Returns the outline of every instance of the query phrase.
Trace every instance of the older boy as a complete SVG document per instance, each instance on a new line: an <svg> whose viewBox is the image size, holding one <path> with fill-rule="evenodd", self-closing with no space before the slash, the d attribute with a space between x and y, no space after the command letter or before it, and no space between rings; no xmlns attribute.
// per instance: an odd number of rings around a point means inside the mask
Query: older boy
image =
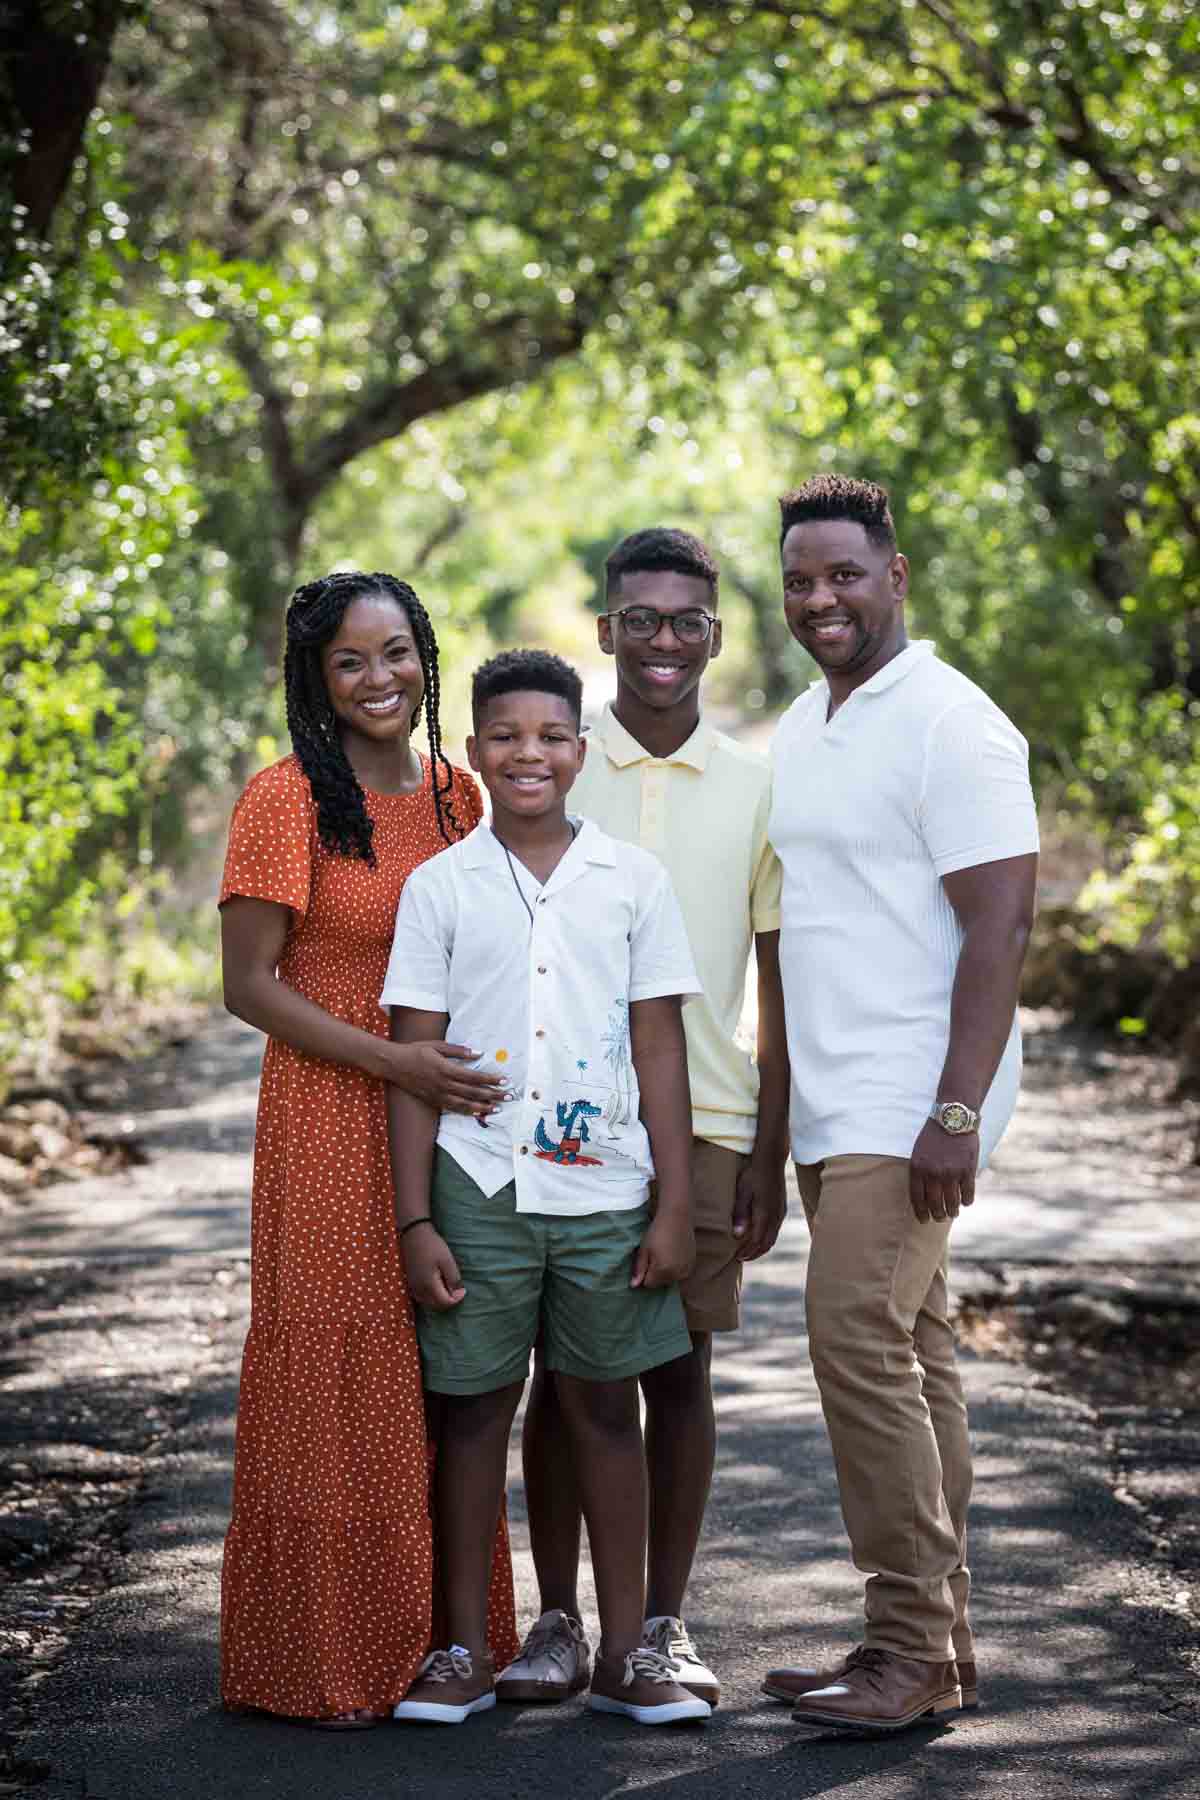
<svg viewBox="0 0 1200 1800"><path fill-rule="evenodd" d="M591 1683L590 1706L650 1724L706 1718L710 1708L676 1683L673 1663L642 1645L646 1486L637 1376L686 1352L688 1340L676 1283L693 1261L688 1168L690 1137L681 998L699 991L682 922L667 876L653 858L566 814L566 798L584 761L578 676L558 658L528 650L495 658L475 673L469 759L492 798L492 821L417 870L405 885L382 1003L392 1006L393 1035L407 1042L445 1035L476 1046L509 1081L509 1096L487 1120L435 1113L399 1089L388 1090L397 1219L418 1324L426 1390L443 1398L434 1514L449 1640L434 1650L394 1717L456 1724L496 1703L485 1639L488 1567L503 1490L508 1436L538 1328L572 1444L596 1573L603 1642ZM653 1218L647 1203L652 1175L659 1195Z"/></svg>
<svg viewBox="0 0 1200 1800"><path fill-rule="evenodd" d="M788 1071L778 959L780 870L766 840L771 785L766 761L713 729L700 715L700 680L721 645L717 565L701 541L681 530L657 528L636 532L616 546L606 563L608 609L599 620L599 644L616 662L617 695L591 735L589 757L575 793L582 811L614 836L640 845L662 859L678 895L704 994L684 1011L692 1108L691 1185L697 1241L697 1265L680 1287L691 1338L686 1353L643 1374L651 1515L644 1643L672 1655L687 1689L716 1705L719 1679L700 1657L683 1622L684 1596L703 1522L714 1462L715 1428L710 1379L711 1333L737 1329L742 1264L771 1248L785 1213ZM518 1659L503 1672L496 1687L501 1700L561 1700L583 1679L588 1653L578 1615L579 1508L566 1435L549 1385L536 1372L523 1432L526 1488L542 1612ZM757 955L759 1006L758 1067L735 1042L752 935Z"/></svg>

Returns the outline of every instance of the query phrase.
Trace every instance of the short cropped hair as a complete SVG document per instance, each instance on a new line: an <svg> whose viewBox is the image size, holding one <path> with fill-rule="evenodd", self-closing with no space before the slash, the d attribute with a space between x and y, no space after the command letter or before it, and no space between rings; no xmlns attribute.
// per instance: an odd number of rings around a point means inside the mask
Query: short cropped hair
<svg viewBox="0 0 1200 1800"><path fill-rule="evenodd" d="M582 681L573 667L556 655L539 649L518 649L497 654L477 668L472 679L472 714L474 726L477 730L481 714L490 701L507 693L529 691L552 694L567 701L578 731L582 714Z"/></svg>
<svg viewBox="0 0 1200 1800"><path fill-rule="evenodd" d="M715 602L720 571L716 560L704 544L692 534L678 528L654 527L634 532L621 540L609 554L605 563L607 593L611 597L619 591L621 580L627 574L643 572L671 572L696 577L706 582Z"/></svg>
<svg viewBox="0 0 1200 1800"><path fill-rule="evenodd" d="M895 551L897 539L887 491L881 486L868 480L835 474L822 473L812 477L780 498L781 523L780 542L796 524L817 520L850 520L860 524L872 543Z"/></svg>

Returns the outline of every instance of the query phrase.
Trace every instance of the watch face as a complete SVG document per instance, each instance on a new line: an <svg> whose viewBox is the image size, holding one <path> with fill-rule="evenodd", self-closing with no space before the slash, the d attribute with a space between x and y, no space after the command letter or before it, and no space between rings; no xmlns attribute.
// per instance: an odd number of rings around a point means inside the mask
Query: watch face
<svg viewBox="0 0 1200 1800"><path fill-rule="evenodd" d="M972 1129L973 1118L969 1109L961 1103L947 1103L941 1108L940 1121L944 1129L952 1133L960 1133Z"/></svg>

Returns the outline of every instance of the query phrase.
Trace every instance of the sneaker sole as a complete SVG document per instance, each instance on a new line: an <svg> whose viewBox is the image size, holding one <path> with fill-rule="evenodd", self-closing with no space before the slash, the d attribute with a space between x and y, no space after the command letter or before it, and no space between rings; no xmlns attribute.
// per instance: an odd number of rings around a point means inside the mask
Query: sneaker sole
<svg viewBox="0 0 1200 1800"><path fill-rule="evenodd" d="M821 1713L797 1706L793 1710L793 1721L799 1724L809 1724L873 1736L884 1735L909 1728L927 1718L962 1710L961 1695L957 1688L909 1713L892 1720L866 1719L850 1717L831 1712Z"/></svg>
<svg viewBox="0 0 1200 1800"><path fill-rule="evenodd" d="M471 1715L491 1709L497 1704L495 1692L488 1692L467 1703L456 1705L417 1701L413 1702L401 1701L393 1710L393 1720L401 1722L423 1722L451 1725L461 1724Z"/></svg>
<svg viewBox="0 0 1200 1800"><path fill-rule="evenodd" d="M588 1686L590 1676L585 1671L569 1684L519 1679L497 1681L495 1692L496 1699L501 1703L559 1704L576 1695Z"/></svg>
<svg viewBox="0 0 1200 1800"><path fill-rule="evenodd" d="M643 1725L655 1725L686 1722L698 1723L710 1717L711 1709L707 1702L694 1698L691 1702L677 1702L654 1706L642 1706L609 1698L603 1695L593 1693L589 1696L588 1705L590 1710L628 1717Z"/></svg>
<svg viewBox="0 0 1200 1800"><path fill-rule="evenodd" d="M701 1683L679 1678L679 1685L683 1687L694 1696L708 1704L710 1708L715 1710L719 1706L721 1694L719 1686L709 1686Z"/></svg>

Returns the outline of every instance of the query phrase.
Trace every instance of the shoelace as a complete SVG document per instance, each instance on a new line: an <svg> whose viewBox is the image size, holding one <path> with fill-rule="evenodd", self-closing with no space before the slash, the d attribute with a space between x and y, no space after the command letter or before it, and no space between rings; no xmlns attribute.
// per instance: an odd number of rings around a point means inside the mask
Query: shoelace
<svg viewBox="0 0 1200 1800"><path fill-rule="evenodd" d="M569 1663L574 1661L576 1650L574 1634L569 1632L569 1626L560 1620L549 1624L536 1623L531 1629L522 1648L520 1660L532 1662L539 1654L545 1654L554 1665L565 1672Z"/></svg>
<svg viewBox="0 0 1200 1800"><path fill-rule="evenodd" d="M444 1683L456 1678L470 1679L473 1673L473 1664L469 1653L454 1649L433 1651L426 1658L419 1672L419 1678L436 1683Z"/></svg>
<svg viewBox="0 0 1200 1800"><path fill-rule="evenodd" d="M698 1664L700 1660L683 1621L664 1618L655 1626L653 1634L653 1647L658 1653L676 1661L689 1661Z"/></svg>
<svg viewBox="0 0 1200 1800"><path fill-rule="evenodd" d="M646 1647L642 1647L626 1654L625 1669L622 1679L622 1686L630 1686L637 1677L642 1677L654 1683L664 1684L673 1683L681 1672L679 1665L661 1652Z"/></svg>
<svg viewBox="0 0 1200 1800"><path fill-rule="evenodd" d="M847 1657L847 1673L852 1668L862 1669L867 1676L871 1686L877 1690L881 1686L882 1676L886 1666L886 1653L868 1646L858 1646Z"/></svg>

